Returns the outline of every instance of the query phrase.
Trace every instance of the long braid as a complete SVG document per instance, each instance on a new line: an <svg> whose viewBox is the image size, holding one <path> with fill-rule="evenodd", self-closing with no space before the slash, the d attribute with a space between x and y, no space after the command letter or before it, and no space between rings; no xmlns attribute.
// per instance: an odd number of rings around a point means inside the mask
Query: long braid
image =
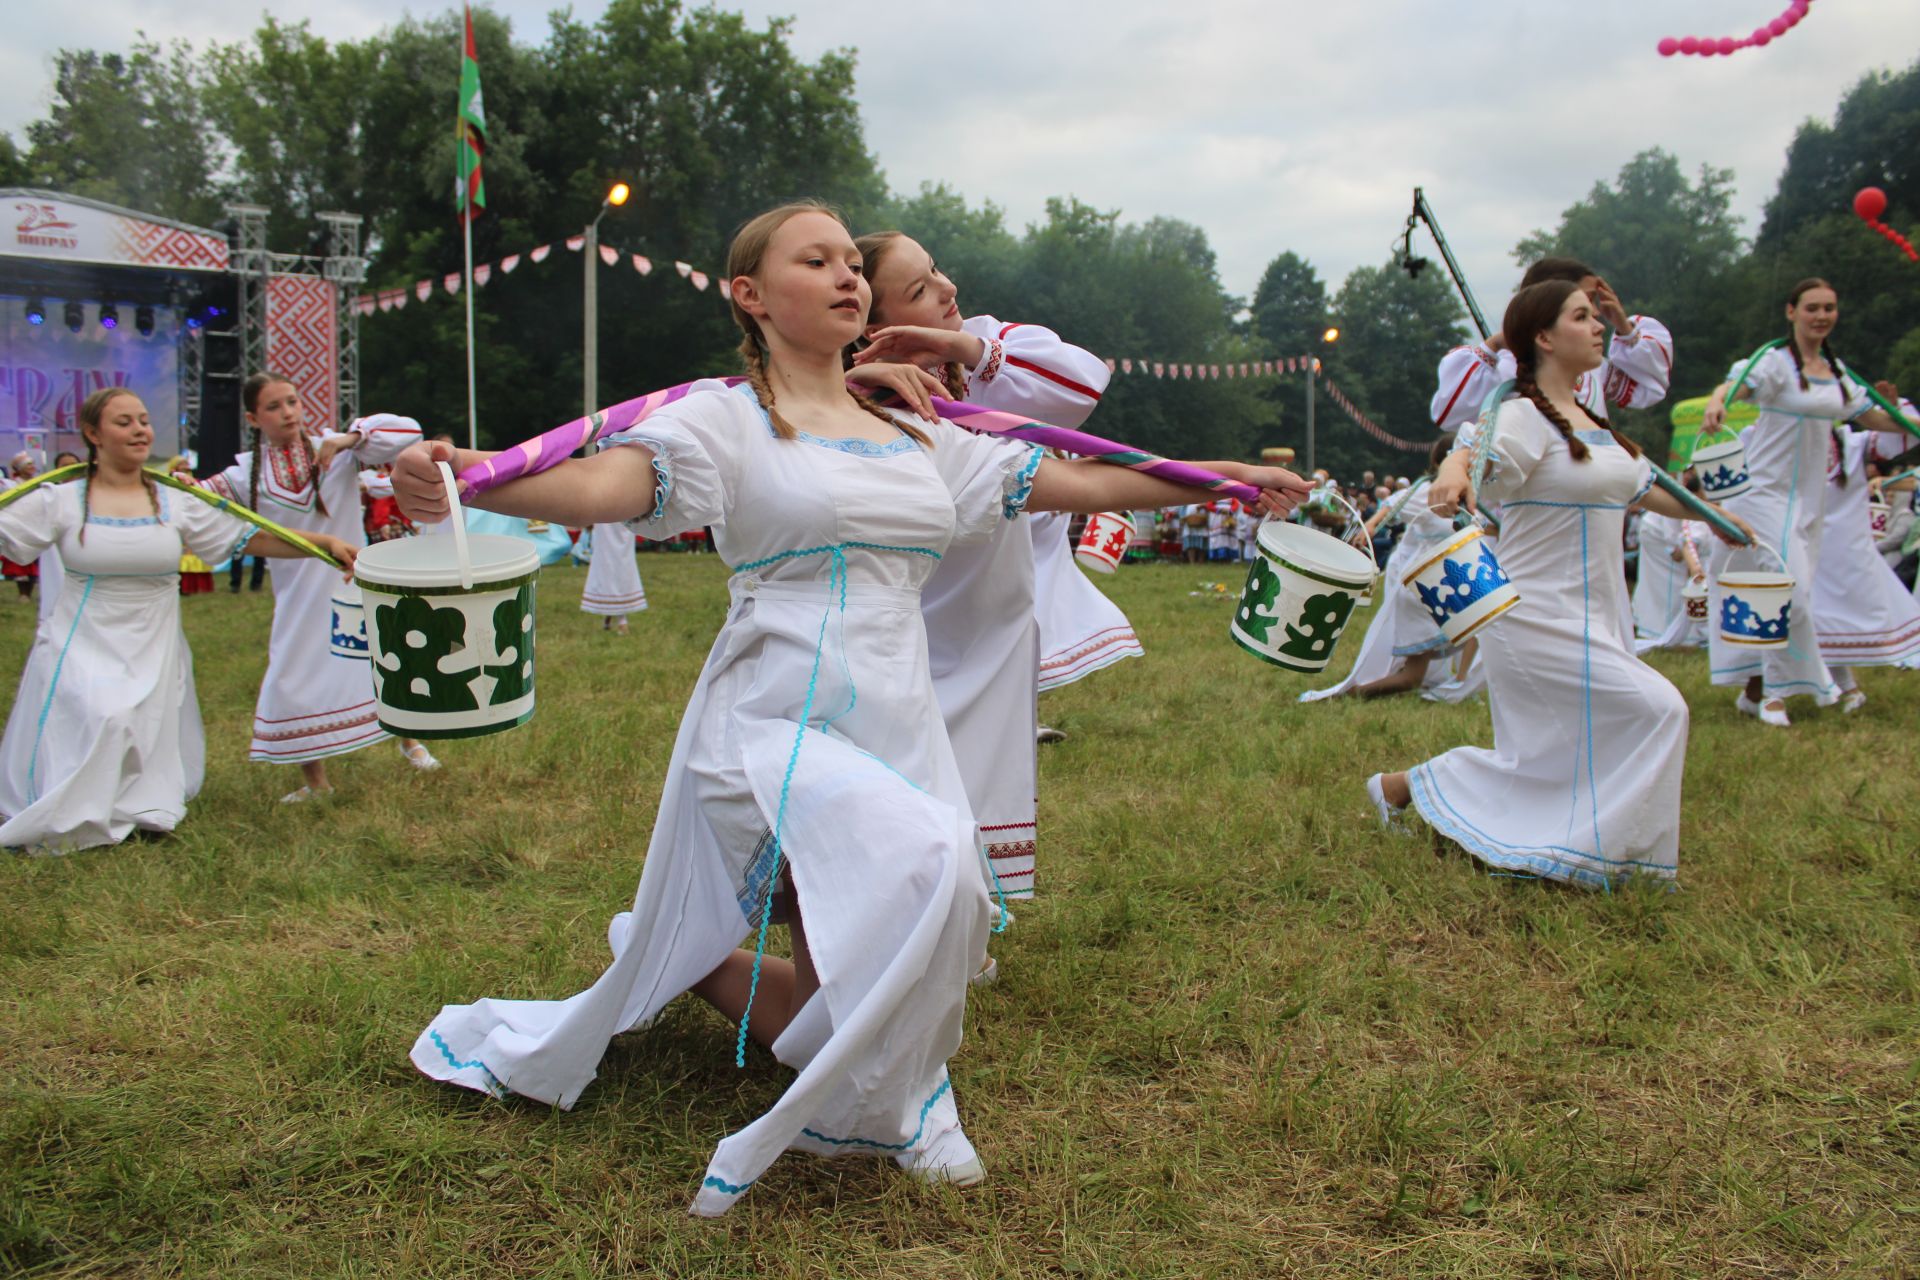
<svg viewBox="0 0 1920 1280"><path fill-rule="evenodd" d="M941 380L948 390L952 399L964 401L967 389L966 371L963 365L956 361L948 363L941 368Z"/></svg>
<svg viewBox="0 0 1920 1280"><path fill-rule="evenodd" d="M140 473L143 486L147 492L152 510L156 520L160 520L162 516L157 484L143 467Z"/></svg>
<svg viewBox="0 0 1920 1280"><path fill-rule="evenodd" d="M748 381L760 406L767 415L777 437L784 440L795 440L799 433L778 411L766 368L766 357L756 332L746 332L738 348ZM851 400L864 411L903 433L923 447L932 447L931 438L914 424L903 422L869 399L849 389L848 394Z"/></svg>
<svg viewBox="0 0 1920 1280"><path fill-rule="evenodd" d="M259 426L254 426L250 473L248 507L257 513L259 512L259 490L261 473L265 463L263 434Z"/></svg>
<svg viewBox="0 0 1920 1280"><path fill-rule="evenodd" d="M1790 355L1798 381L1798 385L1802 391L1810 390L1810 383L1807 375L1804 370L1802 357L1796 340L1790 330L1786 344L1786 348Z"/></svg>
<svg viewBox="0 0 1920 1280"><path fill-rule="evenodd" d="M1587 445L1575 435L1572 426L1538 387L1532 361L1516 362L1515 390L1531 402L1542 415L1554 425L1566 442L1570 456L1576 461L1587 461L1591 455Z"/></svg>

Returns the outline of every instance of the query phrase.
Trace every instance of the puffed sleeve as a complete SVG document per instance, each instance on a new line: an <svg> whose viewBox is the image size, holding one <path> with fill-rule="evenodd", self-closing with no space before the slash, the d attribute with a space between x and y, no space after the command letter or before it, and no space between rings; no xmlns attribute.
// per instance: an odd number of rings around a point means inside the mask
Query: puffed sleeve
<svg viewBox="0 0 1920 1280"><path fill-rule="evenodd" d="M1625 408L1644 408L1664 399L1672 382L1673 338L1667 327L1651 317L1634 316L1629 318L1633 327L1628 334L1615 334L1609 345L1603 386L1607 402Z"/></svg>
<svg viewBox="0 0 1920 1280"><path fill-rule="evenodd" d="M1046 454L1039 446L1022 441L967 432L944 421L922 425L934 443L928 455L953 497L956 514L955 544L977 542L989 537L1000 522L1021 515L1030 496L1034 478Z"/></svg>
<svg viewBox="0 0 1920 1280"><path fill-rule="evenodd" d="M1104 360L1064 340L1052 330L1038 325L1020 323L1002 324L994 316L969 317L962 330L983 340L982 359L968 372L967 395L970 401L991 409L1023 415L1033 420L1071 428L1080 426L1098 405L1112 375Z"/></svg>
<svg viewBox="0 0 1920 1280"><path fill-rule="evenodd" d="M1437 428L1442 431L1450 431L1477 418L1487 397L1498 384L1514 377L1515 366L1510 353L1493 351L1482 342L1453 348L1443 357L1437 369L1437 389L1431 401L1430 411Z"/></svg>
<svg viewBox="0 0 1920 1280"><path fill-rule="evenodd" d="M163 491L162 498L169 508L165 518L175 526L187 552L210 564L218 564L228 559L255 535L254 527L203 498L183 493Z"/></svg>
<svg viewBox="0 0 1920 1280"><path fill-rule="evenodd" d="M1751 371L1747 373L1745 385L1749 396L1755 404L1763 406L1776 403L1795 382L1791 359L1782 349L1774 348L1752 362ZM1724 381L1730 385L1738 381L1748 368L1749 360L1744 359L1733 362Z"/></svg>
<svg viewBox="0 0 1920 1280"><path fill-rule="evenodd" d="M422 440L422 429L417 421L408 417L382 413L356 419L347 427L347 434L358 436L359 440L353 448L357 466L377 466L394 461L403 450Z"/></svg>
<svg viewBox="0 0 1920 1280"><path fill-rule="evenodd" d="M244 504L247 499L253 457L251 453L242 453L226 468L217 474L192 482L220 496Z"/></svg>
<svg viewBox="0 0 1920 1280"><path fill-rule="evenodd" d="M0 554L18 563L30 563L62 536L72 524L75 504L59 485L44 484L0 509Z"/></svg>
<svg viewBox="0 0 1920 1280"><path fill-rule="evenodd" d="M655 484L651 513L629 522L636 533L651 540L663 540L723 522L738 483L739 441L742 431L765 431L756 406L718 380L699 380L685 397L656 411L634 426L604 439L601 449L640 445L651 452Z"/></svg>
<svg viewBox="0 0 1920 1280"><path fill-rule="evenodd" d="M1510 399L1499 407L1493 423L1494 436L1487 475L1477 495L1481 501L1501 503L1515 500L1524 488L1527 478L1559 437L1559 433L1530 402ZM1468 434L1463 428L1462 438Z"/></svg>

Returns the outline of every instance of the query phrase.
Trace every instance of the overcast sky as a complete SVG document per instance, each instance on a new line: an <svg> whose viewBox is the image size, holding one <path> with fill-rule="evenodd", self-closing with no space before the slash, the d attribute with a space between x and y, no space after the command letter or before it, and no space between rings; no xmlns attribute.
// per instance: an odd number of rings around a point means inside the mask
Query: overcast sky
<svg viewBox="0 0 1920 1280"><path fill-rule="evenodd" d="M1909 0L1816 0L1806 21L1770 46L1722 58L1659 58L1655 46L1663 35L1746 33L1773 16L1786 0L1621 1L1614 3L1400 0L1310 5L1298 0L1217 0L858 5L840 0L743 5L751 21L791 14L799 53L855 47L867 140L897 191L936 179L1005 208L1015 227L1039 216L1049 195L1071 195L1134 220L1168 214L1207 231L1229 290L1249 296L1271 257L1289 248L1309 258L1333 286L1353 267L1384 262L1403 225L1414 185L1423 185L1484 304L1492 308L1518 278L1508 251L1642 149L1662 145L1691 172L1704 162L1735 171L1738 210L1752 234L1797 125L1810 116L1829 119L1842 93L1868 69L1901 69L1920 55L1920 4ZM93 0L85 5L34 5L12 15L0 60L0 129L16 134L47 108L51 54L60 47L107 47L105 32L202 41L245 37L263 12L256 0ZM371 0L278 0L266 7L285 23L306 19L327 39L363 38L393 21L402 6ZM537 0L495 0L523 42L543 41L550 6ZM588 0L575 11L595 18L606 6Z"/></svg>

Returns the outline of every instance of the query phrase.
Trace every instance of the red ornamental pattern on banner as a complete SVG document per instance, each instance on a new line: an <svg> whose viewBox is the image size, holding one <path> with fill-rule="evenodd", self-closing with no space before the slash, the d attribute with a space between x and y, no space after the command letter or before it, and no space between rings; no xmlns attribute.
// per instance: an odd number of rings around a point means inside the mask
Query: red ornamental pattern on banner
<svg viewBox="0 0 1920 1280"><path fill-rule="evenodd" d="M1301 356L1223 364L1152 361L1145 358L1106 359L1108 371L1162 378L1211 380L1285 376L1303 372L1315 366L1310 356ZM1425 452L1428 444L1399 438L1372 421L1320 370L1320 382L1336 405L1364 431L1383 444L1406 452ZM419 301L427 301L434 292L434 282L428 278L413 284L360 295L355 300L356 311L364 316L381 311L405 309L410 290ZM550 243L502 258L497 264L480 264L474 268L474 287L485 287L495 265L504 273L512 272L524 258L538 264L547 260L555 246ZM703 293L712 283L723 300L731 297L730 282L723 277L716 281L687 262L672 259L675 274ZM644 255L601 244L598 251L606 267L616 268L624 255L632 269L643 278L652 275L655 263ZM456 294L462 282L459 272L445 276L440 283L447 294ZM585 235L566 236L563 243L570 252L584 251Z"/></svg>
<svg viewBox="0 0 1920 1280"><path fill-rule="evenodd" d="M267 365L273 372L292 381L306 408L305 420L310 429L337 430L338 343L333 310L333 285L322 279L305 276L275 275L268 279L266 294Z"/></svg>
<svg viewBox="0 0 1920 1280"><path fill-rule="evenodd" d="M130 218L118 218L116 229L117 244L127 260L143 265L162 266L225 271L228 266L228 246L223 240L184 229Z"/></svg>

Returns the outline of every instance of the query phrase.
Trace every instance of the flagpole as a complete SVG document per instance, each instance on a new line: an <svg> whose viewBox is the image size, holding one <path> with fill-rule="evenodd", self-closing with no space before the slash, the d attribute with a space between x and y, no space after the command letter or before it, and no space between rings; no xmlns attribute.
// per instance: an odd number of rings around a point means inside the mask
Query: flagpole
<svg viewBox="0 0 1920 1280"><path fill-rule="evenodd" d="M469 437L469 450L477 450L477 401L475 364L473 254L472 245L472 211L470 206L463 220L465 271L464 289L466 300L466 358Z"/></svg>

